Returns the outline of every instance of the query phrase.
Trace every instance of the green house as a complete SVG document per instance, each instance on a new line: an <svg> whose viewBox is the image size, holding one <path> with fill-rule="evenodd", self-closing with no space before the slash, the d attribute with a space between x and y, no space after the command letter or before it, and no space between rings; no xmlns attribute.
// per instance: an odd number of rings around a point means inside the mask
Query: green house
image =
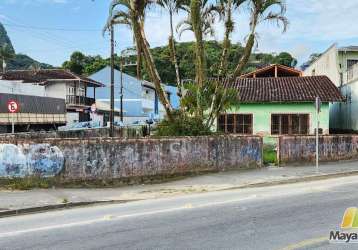
<svg viewBox="0 0 358 250"><path fill-rule="evenodd" d="M250 135L260 135L267 138L274 137L281 135L305 135L314 134L316 129L316 114L315 103L316 97L319 97L322 103L319 115L320 127L320 132L324 134L329 134L329 105L334 102L341 102L345 99L340 93L338 89L327 76L316 76L302 77L300 71L279 65L272 65L270 66L243 76L228 84L229 86L238 90L240 100L237 106L233 106L220 115L217 120L216 126L218 130L227 133Z"/></svg>

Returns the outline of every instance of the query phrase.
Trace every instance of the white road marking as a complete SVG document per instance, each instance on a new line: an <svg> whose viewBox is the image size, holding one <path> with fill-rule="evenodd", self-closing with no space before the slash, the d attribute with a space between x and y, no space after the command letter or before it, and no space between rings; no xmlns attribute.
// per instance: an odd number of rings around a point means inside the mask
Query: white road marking
<svg viewBox="0 0 358 250"><path fill-rule="evenodd" d="M113 215L107 215L98 219L88 220L70 223L34 228L3 233L0 233L0 238L3 238L15 236L27 233L30 233L44 231L59 229L68 228L76 226L82 226L107 221L109 220L114 221L129 218L141 216L153 215L163 213L173 212L183 210L190 208L194 209L196 208L200 208L225 204L239 202L254 199L258 196L253 195L244 198L225 201L219 202L211 202L198 205L195 206L190 203L184 205L180 207L163 209L159 210L130 214L117 216Z"/></svg>

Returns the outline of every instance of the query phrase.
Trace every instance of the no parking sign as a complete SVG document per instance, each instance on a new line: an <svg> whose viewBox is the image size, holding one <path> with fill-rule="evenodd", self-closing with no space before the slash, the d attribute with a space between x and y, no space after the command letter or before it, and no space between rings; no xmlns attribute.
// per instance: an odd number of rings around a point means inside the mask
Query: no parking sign
<svg viewBox="0 0 358 250"><path fill-rule="evenodd" d="M19 110L19 105L16 101L12 100L9 100L7 105L8 107L8 111L11 113L17 113Z"/></svg>

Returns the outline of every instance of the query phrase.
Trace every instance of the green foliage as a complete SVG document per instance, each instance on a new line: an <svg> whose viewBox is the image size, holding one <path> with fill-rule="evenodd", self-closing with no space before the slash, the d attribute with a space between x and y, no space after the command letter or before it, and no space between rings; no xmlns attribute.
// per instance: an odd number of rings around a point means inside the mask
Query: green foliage
<svg viewBox="0 0 358 250"><path fill-rule="evenodd" d="M10 60L9 61L7 67L10 70L28 69L32 66L34 65L38 65L41 69L50 69L54 67L48 64L42 63L41 63L37 61L26 55L22 54L16 54L14 58Z"/></svg>
<svg viewBox="0 0 358 250"><path fill-rule="evenodd" d="M185 113L179 112L175 112L173 115L173 119L171 122L167 119L162 120L158 125L155 132L155 136L201 136L213 134L208 127L203 124L205 124L202 119L195 116L191 116Z"/></svg>
<svg viewBox="0 0 358 250"><path fill-rule="evenodd" d="M22 54L16 54L10 39L7 34L6 30L2 24L0 22L0 47L2 47L7 44L9 52L15 56L11 57L10 57L8 61L6 60L7 65L7 69L12 70L28 69L33 65L37 65L41 68L47 69L48 68L53 68L52 66L48 64L40 63L37 61L26 55Z"/></svg>
<svg viewBox="0 0 358 250"><path fill-rule="evenodd" d="M7 44L8 45L10 50L14 55L15 51L11 42L10 38L9 38L6 30L2 24L0 22L0 47L1 47Z"/></svg>
<svg viewBox="0 0 358 250"><path fill-rule="evenodd" d="M263 160L265 165L278 165L277 153L275 147L272 145L264 145L263 152Z"/></svg>
<svg viewBox="0 0 358 250"><path fill-rule="evenodd" d="M169 46L164 46L151 49L156 65L162 80L165 83L175 85L176 81L175 69L171 59L171 52ZM184 43L176 43L176 54L179 65L181 77L183 80L195 78L195 59L194 42L186 42ZM263 53L252 54L249 61L244 70L245 73L270 64L279 63L287 66L291 66L291 62L296 60L288 53L285 52L278 55ZM109 59L105 59L100 56L93 56L83 55L86 57L81 60L73 60L66 61L63 65L64 68L70 69L73 64L81 70L73 73L82 72L83 75L90 75L110 64L109 63ZM205 44L208 71L207 72L208 77L214 77L217 75L222 49L222 44L216 41L207 41ZM233 44L230 49L228 55L228 71L230 75L235 68L243 52L243 47L239 44ZM136 77L136 66L125 67L124 72L132 76ZM142 70L143 74L142 77L146 80L151 80L143 64ZM117 69L119 69L120 59L116 54L115 59L115 65ZM136 55L129 59L132 61L136 61Z"/></svg>

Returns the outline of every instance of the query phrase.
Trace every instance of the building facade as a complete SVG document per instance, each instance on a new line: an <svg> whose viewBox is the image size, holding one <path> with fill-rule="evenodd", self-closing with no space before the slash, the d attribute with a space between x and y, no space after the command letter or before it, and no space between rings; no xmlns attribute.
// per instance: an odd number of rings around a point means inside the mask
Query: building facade
<svg viewBox="0 0 358 250"><path fill-rule="evenodd" d="M318 74L327 75L340 90L341 94L345 97L346 101L332 104L330 107L330 126L334 132L353 132L358 131L358 46L339 47L335 44L328 49L304 71L304 75L309 76Z"/></svg>
<svg viewBox="0 0 358 250"><path fill-rule="evenodd" d="M101 83L85 77L79 76L69 71L58 69L42 70L22 70L8 71L5 73L0 75L0 82L1 88L5 89L7 88L11 91L20 92L14 94L20 94L26 92L31 95L64 99L66 104L66 120L67 124L85 121L89 121L90 118L88 110L90 109L91 105L95 103L96 89L104 86ZM87 93L90 89L94 93Z"/></svg>
<svg viewBox="0 0 358 250"><path fill-rule="evenodd" d="M322 103L319 115L320 127L320 132L324 134L329 134L329 104L333 102L340 102L344 100L336 86L325 76L317 76L301 77L297 70L284 68L285 72L282 75L278 73L283 69L281 66L273 65L266 68L267 72L260 77L253 77L253 74L244 75L232 82L228 83L227 87L233 88L238 90L239 98L239 104L227 110L218 117L216 126L218 130L227 133L231 133L247 135L259 135L268 138L277 137L281 135L309 135L315 133L317 125L317 113L315 107L315 101L316 97L320 98ZM273 72L272 68L277 68Z"/></svg>
<svg viewBox="0 0 358 250"><path fill-rule="evenodd" d="M154 84L150 82L136 79L136 78L124 73L122 74L119 70L114 70L114 90L115 94L114 101L116 110L120 111L121 105L120 106L121 78L122 76L123 90L123 106L124 124L129 124L140 121L144 122L150 118L162 119L165 114L165 109L160 103L156 93ZM112 70L108 66L88 77L94 80L104 83L105 87L97 89L96 95L96 99L104 104L110 105L110 71ZM176 87L166 86L168 85L162 85L167 94L167 96L174 108L177 108L179 104L179 99L176 92L177 91ZM114 120L119 121L120 117L116 115Z"/></svg>

